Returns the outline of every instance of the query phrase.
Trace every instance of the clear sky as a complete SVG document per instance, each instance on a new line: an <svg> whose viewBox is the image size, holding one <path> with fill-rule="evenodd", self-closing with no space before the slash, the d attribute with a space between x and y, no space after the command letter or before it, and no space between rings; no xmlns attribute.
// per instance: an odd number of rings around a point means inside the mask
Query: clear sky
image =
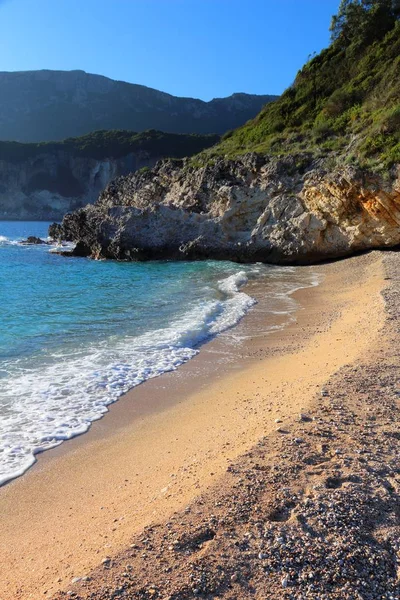
<svg viewBox="0 0 400 600"><path fill-rule="evenodd" d="M293 80L298 70L313 51L318 51L328 45L330 19L337 9L340 0L0 0L0 71L47 69L71 70L78 69L152 87L175 95L196 97L207 100L237 92L280 94Z"/></svg>

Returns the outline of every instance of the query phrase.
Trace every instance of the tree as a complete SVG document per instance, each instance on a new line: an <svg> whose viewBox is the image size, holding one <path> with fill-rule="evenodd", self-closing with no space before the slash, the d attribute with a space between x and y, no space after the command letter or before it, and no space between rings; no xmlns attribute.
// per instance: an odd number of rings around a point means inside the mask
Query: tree
<svg viewBox="0 0 400 600"><path fill-rule="evenodd" d="M396 20L400 18L400 0L341 0L337 14L332 17L330 29L332 41L341 40L346 46L354 41L356 42L371 41L371 39L379 39L385 35L393 26Z"/></svg>
<svg viewBox="0 0 400 600"><path fill-rule="evenodd" d="M316 109L318 96L317 81L318 72L321 61L320 57L314 52L308 56L308 62L311 75L312 79L312 87L313 105L314 109Z"/></svg>
<svg viewBox="0 0 400 600"><path fill-rule="evenodd" d="M332 16L330 28L332 41L337 40L343 31L344 26L346 22L347 17L346 13L347 13L348 6L353 0L341 0L337 14Z"/></svg>
<svg viewBox="0 0 400 600"><path fill-rule="evenodd" d="M366 10L361 0L341 0L338 11L338 15L333 15L330 28L332 39L334 41L341 37L345 42L350 43L355 28L358 30L365 18Z"/></svg>

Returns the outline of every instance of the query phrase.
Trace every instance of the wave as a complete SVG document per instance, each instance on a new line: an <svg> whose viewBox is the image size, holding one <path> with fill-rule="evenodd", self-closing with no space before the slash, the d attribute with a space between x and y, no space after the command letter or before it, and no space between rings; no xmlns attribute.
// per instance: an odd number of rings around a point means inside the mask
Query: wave
<svg viewBox="0 0 400 600"><path fill-rule="evenodd" d="M5 236L1 235L0 236L0 246L14 245L18 245L20 243L16 240L12 240Z"/></svg>
<svg viewBox="0 0 400 600"><path fill-rule="evenodd" d="M64 252L68 251L68 252L73 250L75 248L76 244L72 242L64 242L60 243L56 242L53 242L52 246L48 251L51 253L57 253L61 251ZM51 241L53 240L49 237L47 241Z"/></svg>
<svg viewBox="0 0 400 600"><path fill-rule="evenodd" d="M2 417L0 429L0 485L22 474L35 462L35 455L87 431L93 421L102 418L109 405L130 389L151 378L176 369L198 353L200 344L238 323L256 301L240 290L248 281L248 276L243 270L218 282L219 297L200 303L188 310L167 327L149 331L139 336L112 337L96 345L92 344L72 350L53 353L49 362L34 367L20 359L5 365L6 376L1 379L1 395ZM259 271L256 267L248 272L254 276Z"/></svg>

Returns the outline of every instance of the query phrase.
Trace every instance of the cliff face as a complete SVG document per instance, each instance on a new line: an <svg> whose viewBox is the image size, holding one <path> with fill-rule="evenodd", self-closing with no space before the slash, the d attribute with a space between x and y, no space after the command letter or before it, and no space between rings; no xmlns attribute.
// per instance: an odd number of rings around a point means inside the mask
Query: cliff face
<svg viewBox="0 0 400 600"><path fill-rule="evenodd" d="M165 132L184 133L221 133L239 126L255 116L265 104L277 98L273 95L254 95L241 93L207 102L198 99L177 97L143 86L115 80L82 71L63 71L42 70L21 72L0 72L0 139L24 142L52 141L74 136L80 136L99 129L128 129L140 132L149 129L158 129Z"/></svg>
<svg viewBox="0 0 400 600"><path fill-rule="evenodd" d="M216 159L215 164L199 168L190 167L190 161L161 161L152 171L119 178L108 186L95 204L65 216L61 228L51 229L53 235L77 242L75 255L135 260L158 258L188 259L211 258L244 261L262 261L285 264L298 264L342 256L368 248L392 246L400 243L400 164L393 167L386 183L379 177L351 167L329 169L323 160L312 160L310 156L300 155L279 159L249 154L237 160Z"/></svg>
<svg viewBox="0 0 400 600"><path fill-rule="evenodd" d="M153 167L159 157L143 153L130 154L118 159L112 158L97 160L60 151L60 152L44 152L17 162L0 160L0 219L61 220L66 212L80 208L89 202L94 202L102 189L115 177L135 170L144 166Z"/></svg>

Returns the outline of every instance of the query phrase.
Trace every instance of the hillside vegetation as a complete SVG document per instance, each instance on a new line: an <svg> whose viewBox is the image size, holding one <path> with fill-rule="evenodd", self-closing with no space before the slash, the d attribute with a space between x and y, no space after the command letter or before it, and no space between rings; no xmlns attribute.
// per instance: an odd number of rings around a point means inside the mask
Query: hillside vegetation
<svg viewBox="0 0 400 600"><path fill-rule="evenodd" d="M280 155L308 152L319 155L346 156L345 160L349 163L385 168L400 160L400 0L342 0L337 15L333 17L331 26L332 40L331 45L309 61L298 73L294 82L279 99L265 107L258 116L242 127L223 136L220 144L203 154L202 159L208 161L214 157L222 155L234 157L250 151Z"/></svg>
<svg viewBox="0 0 400 600"><path fill-rule="evenodd" d="M150 130L140 133L122 130L104 130L91 133L82 137L70 138L60 142L25 143L0 141L0 159L9 162L18 162L30 159L45 153L53 154L59 152L64 152L75 156L79 156L101 160L107 158L119 158L132 153L142 152L154 156L165 156L180 158L198 153L215 144L220 139L218 135L176 134Z"/></svg>

